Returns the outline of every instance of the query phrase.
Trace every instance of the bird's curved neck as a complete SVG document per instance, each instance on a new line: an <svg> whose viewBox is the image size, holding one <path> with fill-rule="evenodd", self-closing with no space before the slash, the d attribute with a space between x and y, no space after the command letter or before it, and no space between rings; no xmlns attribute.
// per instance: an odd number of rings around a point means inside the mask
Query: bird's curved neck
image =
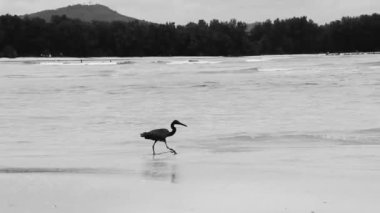
<svg viewBox="0 0 380 213"><path fill-rule="evenodd" d="M176 130L176 129L173 123L172 122L171 127L172 130L169 134L169 136L171 136L175 134Z"/></svg>

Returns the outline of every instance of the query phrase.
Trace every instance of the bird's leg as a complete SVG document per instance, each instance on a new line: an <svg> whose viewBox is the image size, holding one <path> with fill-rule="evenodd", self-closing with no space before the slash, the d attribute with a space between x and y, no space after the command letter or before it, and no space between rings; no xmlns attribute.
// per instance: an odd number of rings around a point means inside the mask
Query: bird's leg
<svg viewBox="0 0 380 213"><path fill-rule="evenodd" d="M155 151L154 147L157 141L157 139L153 144L152 148L153 150L153 155L155 155Z"/></svg>
<svg viewBox="0 0 380 213"><path fill-rule="evenodd" d="M177 154L177 152L173 149L169 147L168 146L166 140L165 142L166 148L170 150L173 154Z"/></svg>

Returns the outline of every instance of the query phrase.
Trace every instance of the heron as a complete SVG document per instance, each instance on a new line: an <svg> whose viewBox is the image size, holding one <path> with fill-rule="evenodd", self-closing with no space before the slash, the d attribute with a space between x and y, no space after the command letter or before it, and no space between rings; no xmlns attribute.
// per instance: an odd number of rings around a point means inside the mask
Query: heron
<svg viewBox="0 0 380 213"><path fill-rule="evenodd" d="M147 132L145 132L141 133L141 137L143 137L146 139L153 140L154 142L152 146L153 151L153 155L156 155L155 150L154 148L157 141L164 142L166 146L167 149L174 154L178 154L177 153L174 149L170 148L167 144L166 138L172 136L176 133L176 129L175 125L181 125L186 127L188 126L182 123L177 120L175 120L171 123L171 127L172 131L170 131L167 129L157 129Z"/></svg>

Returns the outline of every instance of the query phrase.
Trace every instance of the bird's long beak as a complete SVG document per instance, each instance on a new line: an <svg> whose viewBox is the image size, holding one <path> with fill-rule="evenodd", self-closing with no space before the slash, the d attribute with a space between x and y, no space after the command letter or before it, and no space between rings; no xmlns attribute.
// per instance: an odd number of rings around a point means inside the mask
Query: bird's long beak
<svg viewBox="0 0 380 213"><path fill-rule="evenodd" d="M182 125L186 127L188 126L184 124L179 122L179 125Z"/></svg>

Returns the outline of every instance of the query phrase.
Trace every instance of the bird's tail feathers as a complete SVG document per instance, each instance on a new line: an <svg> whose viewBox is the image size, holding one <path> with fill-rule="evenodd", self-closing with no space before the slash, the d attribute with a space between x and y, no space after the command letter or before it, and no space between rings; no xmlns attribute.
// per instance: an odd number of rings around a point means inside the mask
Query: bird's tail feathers
<svg viewBox="0 0 380 213"><path fill-rule="evenodd" d="M140 134L140 136L146 138L144 139L149 139L149 133L148 132L144 132Z"/></svg>

